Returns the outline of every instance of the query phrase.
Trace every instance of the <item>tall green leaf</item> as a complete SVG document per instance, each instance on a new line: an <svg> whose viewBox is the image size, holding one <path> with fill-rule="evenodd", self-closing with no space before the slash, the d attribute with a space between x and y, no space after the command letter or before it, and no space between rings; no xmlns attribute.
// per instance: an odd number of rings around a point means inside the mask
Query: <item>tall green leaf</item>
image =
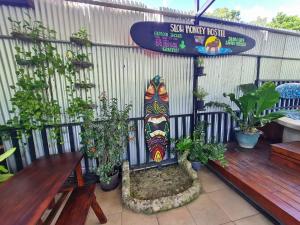
<svg viewBox="0 0 300 225"><path fill-rule="evenodd" d="M280 97L280 94L274 89L276 88L275 84L271 82L266 82L268 83L263 84L260 88L256 90L256 94L258 98L257 102L256 115L256 116L260 115L263 111L272 107L279 101Z"/></svg>
<svg viewBox="0 0 300 225"><path fill-rule="evenodd" d="M4 153L0 155L0 162L1 162L10 156L15 152L16 148L12 148L8 150Z"/></svg>
<svg viewBox="0 0 300 225"><path fill-rule="evenodd" d="M0 174L0 183L5 181L9 179L9 178L13 176L13 174Z"/></svg>

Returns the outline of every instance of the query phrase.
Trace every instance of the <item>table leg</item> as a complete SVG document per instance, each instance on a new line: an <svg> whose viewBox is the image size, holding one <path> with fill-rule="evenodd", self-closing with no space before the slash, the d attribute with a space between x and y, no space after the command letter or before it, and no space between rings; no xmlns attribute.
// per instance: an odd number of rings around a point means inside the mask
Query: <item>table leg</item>
<svg viewBox="0 0 300 225"><path fill-rule="evenodd" d="M78 185L79 187L84 186L84 181L82 173L81 165L79 162L75 169L76 176Z"/></svg>
<svg viewBox="0 0 300 225"><path fill-rule="evenodd" d="M93 197L91 205L92 208L100 223L103 224L107 222L107 219L101 208L97 202L96 199L95 195L93 193Z"/></svg>

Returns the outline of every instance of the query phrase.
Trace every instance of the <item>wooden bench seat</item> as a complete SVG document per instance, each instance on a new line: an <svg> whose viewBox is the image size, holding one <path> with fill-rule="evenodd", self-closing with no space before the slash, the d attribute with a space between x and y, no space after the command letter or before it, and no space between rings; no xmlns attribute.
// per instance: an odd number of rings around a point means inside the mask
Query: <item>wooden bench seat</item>
<svg viewBox="0 0 300 225"><path fill-rule="evenodd" d="M84 225L90 208L91 206L99 221L102 224L107 222L107 220L99 205L96 200L95 193L94 195L95 188L95 184L81 187L74 189L60 215L55 225Z"/></svg>

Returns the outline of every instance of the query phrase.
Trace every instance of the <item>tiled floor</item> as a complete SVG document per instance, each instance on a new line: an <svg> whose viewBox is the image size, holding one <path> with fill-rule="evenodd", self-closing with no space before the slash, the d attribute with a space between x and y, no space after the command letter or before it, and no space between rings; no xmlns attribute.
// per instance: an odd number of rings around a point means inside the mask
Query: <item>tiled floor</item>
<svg viewBox="0 0 300 225"><path fill-rule="evenodd" d="M111 192L102 192L99 186L96 190L97 199L108 219L107 225L222 225L273 225L270 221L262 215L248 203L231 189L217 177L206 169L205 169L199 173L199 178L202 184L203 191L199 198L186 206L149 216L135 213L123 207L121 201L121 189L119 188ZM87 225L92 225L99 224L96 217L92 211L90 211L86 224Z"/></svg>

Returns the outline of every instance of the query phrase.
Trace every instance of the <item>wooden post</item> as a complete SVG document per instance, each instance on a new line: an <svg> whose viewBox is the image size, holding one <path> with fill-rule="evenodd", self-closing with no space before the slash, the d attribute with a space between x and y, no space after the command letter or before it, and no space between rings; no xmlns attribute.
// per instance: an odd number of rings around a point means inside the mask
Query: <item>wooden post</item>
<svg viewBox="0 0 300 225"><path fill-rule="evenodd" d="M91 205L92 208L100 223L103 224L107 222L107 219L101 208L97 202L96 199L95 195L93 193L93 197Z"/></svg>
<svg viewBox="0 0 300 225"><path fill-rule="evenodd" d="M78 164L75 169L76 176L78 185L78 187L84 186L84 181L82 173L81 164L82 163L78 163Z"/></svg>

